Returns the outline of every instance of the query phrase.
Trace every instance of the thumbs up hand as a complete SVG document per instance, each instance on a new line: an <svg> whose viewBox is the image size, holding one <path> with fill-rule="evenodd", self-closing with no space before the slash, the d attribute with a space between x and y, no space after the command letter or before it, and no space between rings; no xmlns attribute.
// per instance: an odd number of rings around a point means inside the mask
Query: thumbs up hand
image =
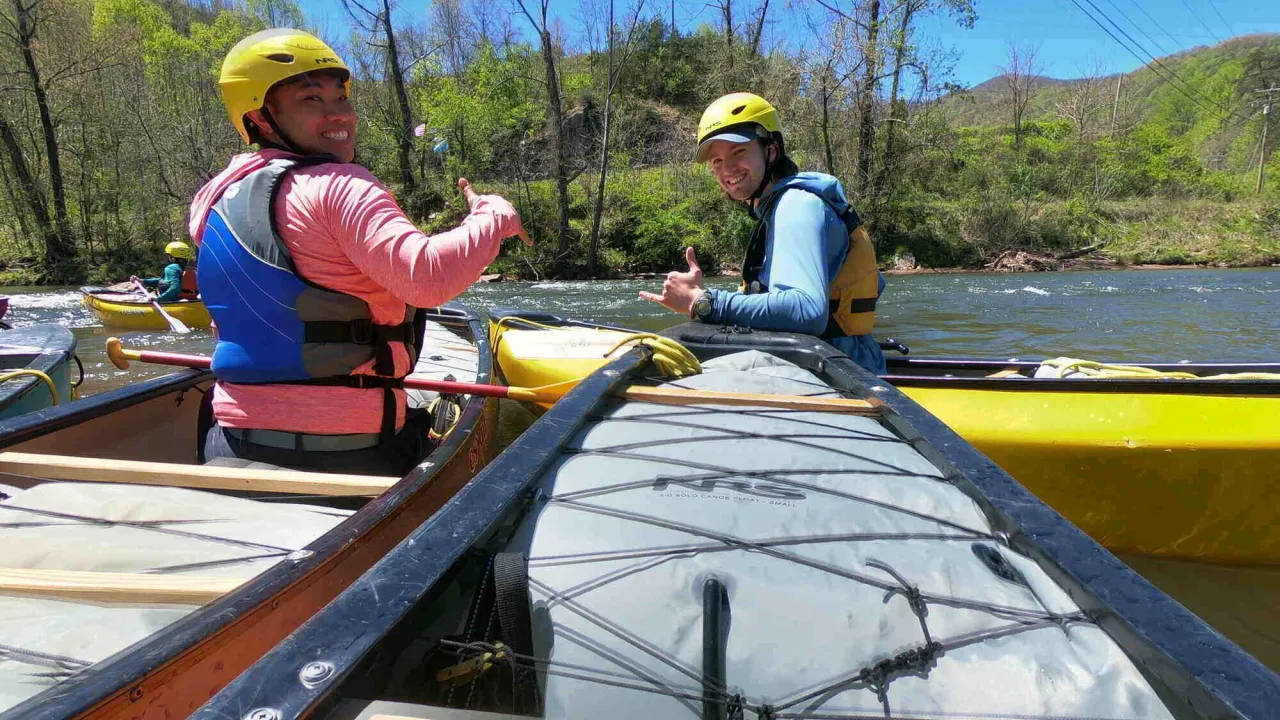
<svg viewBox="0 0 1280 720"><path fill-rule="evenodd" d="M689 316L693 302L705 291L703 284L703 272L697 262L694 247L688 247L685 254L689 270L685 272L671 271L663 284L661 295L643 291L638 292L640 298L657 303L677 313Z"/></svg>
<svg viewBox="0 0 1280 720"><path fill-rule="evenodd" d="M515 208L506 200L496 195L479 195L473 188L466 178L460 178L457 184L459 189L468 203L469 209L474 212L487 199L489 207L498 223L500 236L504 238L511 237L519 237L526 246L532 246L533 242L522 226L521 220Z"/></svg>

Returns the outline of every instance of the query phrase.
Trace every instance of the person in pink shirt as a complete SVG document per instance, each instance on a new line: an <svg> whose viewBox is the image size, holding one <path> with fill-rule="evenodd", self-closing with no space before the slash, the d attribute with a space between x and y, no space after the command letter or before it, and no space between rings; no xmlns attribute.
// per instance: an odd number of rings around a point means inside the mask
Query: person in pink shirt
<svg viewBox="0 0 1280 720"><path fill-rule="evenodd" d="M403 475L430 453L427 413L407 410L401 381L414 367L422 332L414 323L417 308L440 305L465 291L494 259L504 238L518 236L530 244L515 208L500 196L477 194L464 178L458 184L470 206L470 214L455 229L429 237L412 225L389 192L366 168L354 163L357 116L349 100L350 72L335 52L317 38L297 30L275 29L252 34L230 51L222 67L220 87L231 120L245 141L261 148L232 158L227 168L199 191L191 207L190 235L200 249L199 284L218 331L212 370L219 379L211 393L211 419L203 436L202 461L250 462L334 472Z"/></svg>

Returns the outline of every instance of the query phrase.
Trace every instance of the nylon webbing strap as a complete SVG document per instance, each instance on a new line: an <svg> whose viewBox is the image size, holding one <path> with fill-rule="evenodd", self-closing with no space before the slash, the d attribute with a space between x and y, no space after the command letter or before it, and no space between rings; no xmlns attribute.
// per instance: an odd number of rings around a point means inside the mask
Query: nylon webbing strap
<svg viewBox="0 0 1280 720"><path fill-rule="evenodd" d="M828 322L820 338L826 340L845 336L846 334L836 321L835 316L839 308L839 300L830 300ZM852 313L874 312L879 298L856 298L851 301L850 308Z"/></svg>
<svg viewBox="0 0 1280 720"><path fill-rule="evenodd" d="M308 321L304 323L304 343L340 343L371 344L375 337L375 327L372 321L368 319L344 320L331 321Z"/></svg>
<svg viewBox="0 0 1280 720"><path fill-rule="evenodd" d="M493 560L493 583L495 595L495 605L499 620L500 633L505 643L520 655L533 656L532 623L527 561L524 553L497 553ZM512 680L523 707L532 710L538 709L537 680L517 677Z"/></svg>

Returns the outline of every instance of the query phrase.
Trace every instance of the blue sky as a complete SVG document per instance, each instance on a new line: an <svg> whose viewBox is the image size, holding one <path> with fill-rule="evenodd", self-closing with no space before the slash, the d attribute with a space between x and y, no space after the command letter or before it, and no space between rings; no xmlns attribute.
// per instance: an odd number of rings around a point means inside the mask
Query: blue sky
<svg viewBox="0 0 1280 720"><path fill-rule="evenodd" d="M944 17L927 19L921 29L942 46L952 48L959 56L953 80L971 86L998 74L1011 41L1037 46L1044 74L1063 78L1079 76L1098 62L1106 72L1131 71L1142 64L1106 34L1068 0L975 0L979 18L973 30L963 30ZM1094 4L1158 57L1192 47L1215 44L1226 37L1256 33L1280 33L1280 0L1091 0ZM299 0L310 23L323 29L329 37L345 35L346 18L340 0ZM773 40L792 47L804 41L803 25L790 19L798 14L787 7L787 0L771 0L771 15L779 20L769 29ZM717 18L705 0L677 0L676 18L685 32ZM579 25L581 0L552 0L552 9L570 29ZM429 7L430 0L397 0L401 21L419 22ZM648 0L649 6L661 7L669 14L670 0ZM528 32L527 23L517 16L516 29ZM1087 0L1075 0L1095 15ZM617 0L619 9L631 1ZM495 0L500 6L509 3L513 0ZM851 0L839 0L846 8ZM745 0L755 6L759 0Z"/></svg>

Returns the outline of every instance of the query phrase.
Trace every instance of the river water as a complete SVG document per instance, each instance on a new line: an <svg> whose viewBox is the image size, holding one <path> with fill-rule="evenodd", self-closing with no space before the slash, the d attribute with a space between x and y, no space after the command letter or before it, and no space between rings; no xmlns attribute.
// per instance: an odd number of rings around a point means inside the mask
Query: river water
<svg viewBox="0 0 1280 720"><path fill-rule="evenodd" d="M1115 271L1018 274L927 274L890 277L879 307L877 337L893 337L910 346L913 355L1035 359L1064 355L1099 360L1280 362L1280 269L1182 269L1154 271ZM1280 671L1280 568L1226 568L1125 556L1121 558L1274 669ZM74 329L87 376L81 394L91 394L169 372L168 368L135 364L129 371L118 370L105 359L106 337L119 334L128 346L184 352L209 352L213 337L199 330L184 337L167 333L123 332L104 329L82 304L75 288L0 288L13 299L5 320L15 325L58 323ZM681 318L637 297L638 290L658 290L661 280L477 284L460 299L480 311L497 306L543 309L579 318L654 331L679 322ZM504 407L504 437L509 441L531 419L514 405ZM716 278L709 281L713 287L733 288L732 279Z"/></svg>

